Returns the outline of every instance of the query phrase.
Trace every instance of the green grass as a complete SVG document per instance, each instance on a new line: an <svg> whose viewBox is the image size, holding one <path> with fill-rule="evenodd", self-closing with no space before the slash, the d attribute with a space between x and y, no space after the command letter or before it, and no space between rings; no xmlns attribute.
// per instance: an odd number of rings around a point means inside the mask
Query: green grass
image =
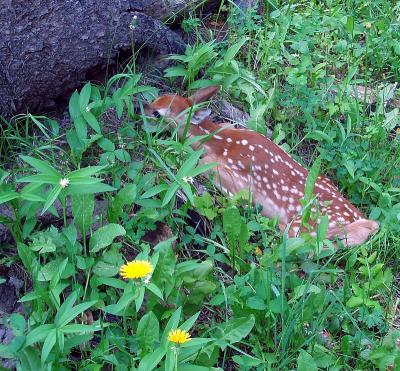
<svg viewBox="0 0 400 371"><path fill-rule="evenodd" d="M108 366L116 370L135 369L201 370L216 369L265 370L371 370L400 365L398 306L400 183L400 142L395 130L399 125L399 110L387 94L400 75L400 54L399 5L389 1L330 1L320 2L268 2L262 16L253 11L243 15L232 2L226 2L213 17L214 24L229 25L226 40L215 41L213 33L201 31L201 20L190 14L184 24L185 31L195 30L197 43L188 48L184 56L172 56L177 65L165 71L165 87L172 91L189 92L207 84L221 84L222 97L250 112L249 128L265 133L271 128L273 140L309 168L320 158L320 171L336 182L344 195L373 219L381 221L380 231L362 246L333 250L322 235L318 240L307 235L289 239L278 231L276 221L265 218L250 203L246 193L229 197L217 191L213 185L198 175L207 169L197 164L200 152L192 150L188 142L178 142L175 132L167 132L162 121L154 128L142 115L143 104L158 95L154 87L141 85L140 75L132 73L134 62L104 86L86 85L71 96L69 109L72 125L65 133L53 119L24 115L4 123L0 139L0 201L15 211L12 219L0 219L9 228L16 242L2 250L1 263L22 265L27 273L26 287L19 294L27 315L13 314L2 319L17 335L9 346L0 346L0 357L15 359L22 370L58 369L98 370ZM150 280L124 281L117 275L121 264L134 259L149 260L155 268ZM62 203L60 222L44 230L36 215L45 209L53 213L56 200ZM167 339L169 330L179 328L191 333L193 340L175 349ZM94 231L96 220L93 214L95 201L107 200L108 214L100 220L102 227ZM357 86L369 87L377 95L373 103L353 97ZM149 232L166 234L169 239L150 247ZM120 124L117 133L108 131L110 116ZM72 218L67 220L66 205L72 203ZM64 189L59 182L66 177L70 182ZM32 139L32 129L41 134Z"/></svg>

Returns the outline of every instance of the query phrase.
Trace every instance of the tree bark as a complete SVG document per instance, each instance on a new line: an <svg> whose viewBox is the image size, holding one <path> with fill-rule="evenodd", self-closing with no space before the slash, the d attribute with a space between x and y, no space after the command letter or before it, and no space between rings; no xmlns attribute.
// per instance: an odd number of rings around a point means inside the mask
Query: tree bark
<svg viewBox="0 0 400 371"><path fill-rule="evenodd" d="M181 52L185 50L185 44L180 36L163 24L162 20L173 20L179 12L194 8L204 1L198 0L167 0L161 1L141 0L33 0L28 2L20 0L0 0L0 114L7 117L16 113L29 111L36 112L54 108L54 99L79 86L86 78L87 70L102 68L113 63L120 52L132 50L134 44L138 43L143 44L161 54Z"/></svg>

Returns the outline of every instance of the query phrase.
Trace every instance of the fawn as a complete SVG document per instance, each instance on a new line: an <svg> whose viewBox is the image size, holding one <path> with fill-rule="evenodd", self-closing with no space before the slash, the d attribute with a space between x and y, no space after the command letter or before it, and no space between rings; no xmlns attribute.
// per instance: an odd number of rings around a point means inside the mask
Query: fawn
<svg viewBox="0 0 400 371"><path fill-rule="evenodd" d="M238 129L230 127L226 124L218 125L209 118L210 110L196 110L195 105L206 101L219 91L219 87L213 86L198 90L194 95L187 98L176 95L166 95L145 106L145 115L151 117L162 117L178 126L178 136L183 135L188 117L191 113L187 137L210 135L201 145L205 150L201 163L218 163L215 169L217 177L216 185L231 194L236 193L242 189L249 189L253 196L253 202L263 205L262 214L270 218L277 216L279 220L279 227L282 232L290 221L289 236L293 237L306 230L301 225L301 217L299 213L302 208L299 201L304 195L305 182L308 171L277 145L260 133L246 129ZM338 189L325 177L319 176L315 185L314 193L317 197L321 213L329 216L328 239L340 239L345 246L354 246L364 242L379 229L379 224L375 221L366 219L362 212L355 207L339 193ZM195 146L201 146L198 142Z"/></svg>

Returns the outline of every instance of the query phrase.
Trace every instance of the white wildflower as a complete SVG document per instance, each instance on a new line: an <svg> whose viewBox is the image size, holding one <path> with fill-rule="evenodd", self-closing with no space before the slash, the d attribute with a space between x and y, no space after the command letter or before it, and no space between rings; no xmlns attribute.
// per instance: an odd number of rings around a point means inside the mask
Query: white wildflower
<svg viewBox="0 0 400 371"><path fill-rule="evenodd" d="M59 183L62 188L66 188L69 184L70 183L68 178L65 178L61 179Z"/></svg>
<svg viewBox="0 0 400 371"><path fill-rule="evenodd" d="M186 177L186 176L181 179L187 183L193 183L194 179L193 181L193 177Z"/></svg>

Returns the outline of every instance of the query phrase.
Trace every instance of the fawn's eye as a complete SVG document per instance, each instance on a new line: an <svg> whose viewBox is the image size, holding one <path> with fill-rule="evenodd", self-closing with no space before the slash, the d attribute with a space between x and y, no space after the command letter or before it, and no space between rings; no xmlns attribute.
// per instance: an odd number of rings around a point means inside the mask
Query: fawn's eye
<svg viewBox="0 0 400 371"><path fill-rule="evenodd" d="M158 119L162 117L161 116L159 112L157 111L156 110L153 114L154 117Z"/></svg>

